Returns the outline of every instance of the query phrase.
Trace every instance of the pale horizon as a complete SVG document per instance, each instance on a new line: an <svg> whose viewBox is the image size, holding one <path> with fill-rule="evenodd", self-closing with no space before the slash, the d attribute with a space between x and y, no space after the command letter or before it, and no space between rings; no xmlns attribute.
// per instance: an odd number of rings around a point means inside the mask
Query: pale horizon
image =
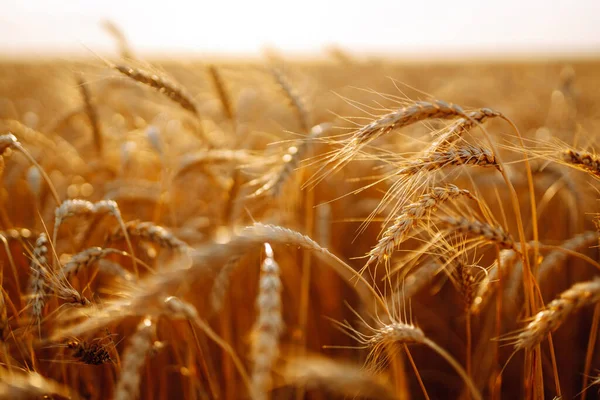
<svg viewBox="0 0 600 400"><path fill-rule="evenodd" d="M260 54L265 48L275 48L285 53L316 54L333 45L349 51L371 54L447 54L458 53L491 55L505 53L523 54L536 53L566 54L581 53L600 54L600 2L592 0L547 2L540 0L523 1L509 0L498 4L475 1L428 1L425 6L419 3L377 0L367 1L311 1L285 3L269 0L259 0L251 2L221 1L207 4L181 1L153 2L139 0L94 2L86 1L2 0L0 20L0 52L6 56L23 55L42 55L66 53L84 53L88 50L104 54L116 51L114 40L102 27L101 22L109 19L124 31L133 49L138 53L171 55L206 54L249 56Z"/></svg>

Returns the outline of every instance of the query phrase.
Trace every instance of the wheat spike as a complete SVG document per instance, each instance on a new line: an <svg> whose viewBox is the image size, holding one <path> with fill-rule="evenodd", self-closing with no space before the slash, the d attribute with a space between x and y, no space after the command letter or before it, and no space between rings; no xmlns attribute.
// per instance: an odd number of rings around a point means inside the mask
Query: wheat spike
<svg viewBox="0 0 600 400"><path fill-rule="evenodd" d="M587 172L593 176L600 178L600 161L596 155L589 152L572 150L569 149L562 152L561 157L564 162L573 167Z"/></svg>
<svg viewBox="0 0 600 400"><path fill-rule="evenodd" d="M280 278L279 266L276 262L270 245L265 243L266 257L262 264L259 285L259 291L256 303L258 314L252 333L251 357L253 361L251 381L254 400L266 400L272 382L271 371L279 355L279 339L284 327L282 316L281 292L282 286Z"/></svg>
<svg viewBox="0 0 600 400"><path fill-rule="evenodd" d="M454 185L449 185L445 187L435 187L428 192L420 196L416 202L404 206L400 212L400 214L386 230L377 244L369 253L369 259L363 268L365 268L375 261L380 262L385 259L388 259L396 247L400 245L405 239L409 231L422 219L437 209L441 203L463 196L473 199L475 199L473 195L466 189L460 189Z"/></svg>
<svg viewBox="0 0 600 400"><path fill-rule="evenodd" d="M500 227L495 227L486 223L476 220L469 220L463 217L458 217L458 218L447 216L439 219L444 225L448 226L448 233L461 233L466 235L480 237L491 243L494 243L498 245L502 248L509 248L516 249L517 246L510 233L506 232Z"/></svg>
<svg viewBox="0 0 600 400"><path fill-rule="evenodd" d="M562 324L572 313L585 306L593 305L600 301L600 278L596 278L590 281L577 283L570 288L559 295L559 297L553 300L547 305L545 310L539 312L534 316L532 320L515 339L515 350L530 349L542 342L549 334L559 328Z"/></svg>
<svg viewBox="0 0 600 400"><path fill-rule="evenodd" d="M43 265L47 264L48 245L49 245L47 237L45 233L41 233L36 240L35 246L32 253L32 258L30 264L29 297L28 302L29 309L32 316L38 323L40 322L45 304L46 290L46 285L42 271Z"/></svg>
<svg viewBox="0 0 600 400"><path fill-rule="evenodd" d="M121 375L116 386L114 400L133 400L137 399L140 391L141 373L141 368L144 364L147 355L152 346L152 339L156 332L156 324L149 318L144 318L142 322L138 325L137 330L131 338L123 356L121 370Z"/></svg>
<svg viewBox="0 0 600 400"><path fill-rule="evenodd" d="M134 68L123 64L111 65L116 70L122 74L132 79L156 90L181 106L182 108L191 112L199 118L198 110L193 99L185 90L185 89L175 82L166 78L157 75L139 68Z"/></svg>
<svg viewBox="0 0 600 400"><path fill-rule="evenodd" d="M447 129L447 131L440 135L430 146L425 153L427 155L432 153L446 151L454 143L462 137L475 126L484 122L486 119L501 116L503 114L488 108L484 108L466 113L466 116L455 121Z"/></svg>
<svg viewBox="0 0 600 400"><path fill-rule="evenodd" d="M365 398L385 400L393 400L397 399L391 387L386 383L384 379L368 372L354 365L337 362L326 358L318 357L311 357L302 359L297 358L291 360L287 363L283 373L286 383L306 388L310 390L323 389L335 395L340 395L349 398Z"/></svg>

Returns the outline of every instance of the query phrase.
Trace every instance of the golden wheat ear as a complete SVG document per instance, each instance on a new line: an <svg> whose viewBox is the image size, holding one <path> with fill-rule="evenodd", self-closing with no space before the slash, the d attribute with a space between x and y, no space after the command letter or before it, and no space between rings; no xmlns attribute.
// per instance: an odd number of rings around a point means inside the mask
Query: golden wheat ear
<svg viewBox="0 0 600 400"><path fill-rule="evenodd" d="M313 390L323 390L334 395L339 395L353 398L357 396L368 398L384 400L394 400L398 399L393 389L384 377L370 373L355 365L339 362L322 357L297 358L288 360L282 373L285 384Z"/></svg>

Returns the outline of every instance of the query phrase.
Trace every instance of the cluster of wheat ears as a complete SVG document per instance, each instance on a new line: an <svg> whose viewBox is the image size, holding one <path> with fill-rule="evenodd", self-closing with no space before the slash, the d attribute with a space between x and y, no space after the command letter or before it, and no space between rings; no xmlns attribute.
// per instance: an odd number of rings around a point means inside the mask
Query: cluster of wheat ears
<svg viewBox="0 0 600 400"><path fill-rule="evenodd" d="M357 60L336 49L329 61L293 64L272 53L264 63L170 64L170 74L136 58L121 37L121 57L115 61L3 63L0 72L0 143L2 183L0 189L0 398L142 399L303 399L353 398L376 399L589 398L596 397L600 351L597 345L600 319L600 282L596 209L600 159L594 152L599 125L597 64L421 66L382 60ZM408 85L435 92L432 96Z"/></svg>

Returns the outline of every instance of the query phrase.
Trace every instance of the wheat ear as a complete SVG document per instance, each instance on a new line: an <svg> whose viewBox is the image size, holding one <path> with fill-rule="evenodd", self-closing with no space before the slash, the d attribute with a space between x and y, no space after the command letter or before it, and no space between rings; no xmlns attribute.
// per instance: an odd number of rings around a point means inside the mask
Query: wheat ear
<svg viewBox="0 0 600 400"><path fill-rule="evenodd" d="M127 229L123 220L117 203L112 200L102 200L95 203L79 199L71 199L63 202L55 210L55 220L53 234L53 239L52 243L57 243L58 230L60 226L66 219L80 215L84 216L91 215L101 215L110 214L117 220L126 241L136 276L138 276L137 263L134 253L134 250Z"/></svg>
<svg viewBox="0 0 600 400"><path fill-rule="evenodd" d="M184 109L189 111L199 118L199 113L192 97L186 92L184 88L177 83L164 77L162 77L139 68L134 68L124 64L119 64L115 65L111 65L112 68L133 80L150 87L161 93L179 105Z"/></svg>
<svg viewBox="0 0 600 400"><path fill-rule="evenodd" d="M231 100L222 77L216 66L212 65L208 65L208 72L223 108L224 115L231 121L234 121L235 116Z"/></svg>
<svg viewBox="0 0 600 400"><path fill-rule="evenodd" d="M3 367L0 370L0 398L5 399L23 399L42 398L54 395L73 400L79 399L76 393L66 386L62 385L39 374L34 372L16 372L14 368L10 369Z"/></svg>
<svg viewBox="0 0 600 400"><path fill-rule="evenodd" d="M332 171L336 170L344 165L360 152L367 144L379 137L394 130L425 120L434 118L447 119L451 119L467 115L460 106L454 104L450 104L440 100L436 100L432 102L419 101L409 106L400 108L390 113L386 114L355 131L345 144L340 151L329 157L327 163L311 179L308 184L313 184L317 183L327 175L327 172L323 173L324 169L333 163Z"/></svg>
<svg viewBox="0 0 600 400"><path fill-rule="evenodd" d="M95 107L92 101L91 95L88 87L81 76L78 76L78 84L80 91L84 104L85 110L90 123L92 129L94 145L97 153L100 158L103 154L103 137L101 129L97 112Z"/></svg>
<svg viewBox="0 0 600 400"><path fill-rule="evenodd" d="M283 186L289 177L295 170L302 159L310 149L313 140L331 128L331 124L323 123L312 128L308 136L298 143L288 148L287 152L283 155L281 159L283 163L267 182L254 193L253 196L258 196L266 192L270 192L274 197L278 197L281 194Z"/></svg>
<svg viewBox="0 0 600 400"><path fill-rule="evenodd" d="M423 172L429 172L442 169L449 166L468 165L474 165L484 167L493 167L500 170L498 162L494 154L487 148L466 144L460 147L452 148L445 151L432 153L425 157L415 160L409 162L408 165L400 169L396 174L401 175L414 175Z"/></svg>
<svg viewBox="0 0 600 400"><path fill-rule="evenodd" d="M600 161L597 155L586 151L565 150L561 153L561 157L564 162L573 167L584 171L600 179Z"/></svg>
<svg viewBox="0 0 600 400"><path fill-rule="evenodd" d="M379 262L389 258L395 248L401 244L405 239L408 233L420 220L436 210L442 203L463 196L473 199L475 199L473 195L466 189L460 189L454 185L449 185L445 187L435 187L428 192L420 196L416 202L404 206L400 212L400 214L386 230L377 244L368 254L369 258L363 269L365 269L373 262Z"/></svg>
<svg viewBox="0 0 600 400"><path fill-rule="evenodd" d="M347 322L341 323L336 323L339 328L357 341L362 347L370 350L368 357L368 363L374 365L377 369L378 360L383 353L387 357L394 352L389 351L399 344L409 345L412 344L421 344L428 347L447 361L460 376L468 387L475 399L481 400L482 398L480 393L464 370L456 360L445 350L427 337L421 329L411 324L405 323L401 321L393 320L387 324L379 322L378 326L371 326L363 319L359 317L369 331L366 334L358 331Z"/></svg>
<svg viewBox="0 0 600 400"><path fill-rule="evenodd" d="M178 251L185 251L189 247L186 243L179 239L168 229L150 222L128 221L125 225L127 232L130 237L134 237L154 243L155 243L162 247ZM106 243L109 243L120 240L124 238L123 232L121 230L117 230L110 235L106 240Z"/></svg>
<svg viewBox="0 0 600 400"><path fill-rule="evenodd" d="M490 243L498 244L502 248L507 248L516 249L517 247L511 234L500 227L491 225L478 220L469 220L463 217L454 218L456 217L445 216L440 218L438 220L448 227L448 234L456 233L460 233L465 235L479 237Z"/></svg>
<svg viewBox="0 0 600 400"><path fill-rule="evenodd" d="M577 283L570 288L559 295L559 297L553 300L547 305L545 310L538 312L533 319L515 339L515 350L530 349L542 342L549 334L559 328L560 326L572 313L585 306L593 305L600 301L600 278L596 278L590 281Z"/></svg>
<svg viewBox="0 0 600 400"><path fill-rule="evenodd" d="M279 354L279 338L284 328L284 324L282 316L281 291L282 287L279 266L275 260L271 246L265 242L265 249L266 257L262 264L259 285L259 291L256 303L258 314L252 333L251 356L253 363L251 378L252 391L254 400L266 400L272 383L271 372Z"/></svg>
<svg viewBox="0 0 600 400"><path fill-rule="evenodd" d="M149 318L146 318L138 325L137 330L131 338L123 356L121 366L121 375L116 385L114 399L117 400L134 400L138 398L141 380L141 368L145 362L146 356L152 345L152 339L156 332L156 324Z"/></svg>
<svg viewBox="0 0 600 400"><path fill-rule="evenodd" d="M273 67L270 70L277 83L281 88L286 97L296 112L302 132L308 132L312 124L309 111L304 100L297 90L293 86L282 71L280 69Z"/></svg>
<svg viewBox="0 0 600 400"><path fill-rule="evenodd" d="M111 248L91 247L72 256L62 267L61 271L63 279L68 279L73 275L77 274L81 268L86 268L103 258L113 254L127 254L120 250Z"/></svg>
<svg viewBox="0 0 600 400"><path fill-rule="evenodd" d="M554 271L563 264L570 254L559 250L554 250L546 255L539 266L537 280L542 283L552 271ZM587 231L574 236L566 240L559 245L560 248L573 251L577 251L585 249L593 245L598 243L599 235L597 231Z"/></svg>
<svg viewBox="0 0 600 400"><path fill-rule="evenodd" d="M447 129L447 131L440 135L430 146L426 151L426 154L443 151L447 150L450 146L462 137L475 126L484 122L486 119L501 116L501 113L488 108L484 108L466 113L466 117L461 118L452 123Z"/></svg>
<svg viewBox="0 0 600 400"><path fill-rule="evenodd" d="M28 305L32 316L39 324L41 320L42 315L45 304L46 290L46 286L42 272L43 265L47 264L48 245L49 245L47 237L45 233L41 233L36 240L35 247L33 248L32 257L30 264L30 269L29 292Z"/></svg>
<svg viewBox="0 0 600 400"><path fill-rule="evenodd" d="M283 376L287 384L304 387L310 390L325 390L333 394L351 398L361 397L384 400L393 400L397 399L391 387L380 377L353 365L338 362L322 357L311 357L307 358L298 358L288 361L283 372Z"/></svg>

